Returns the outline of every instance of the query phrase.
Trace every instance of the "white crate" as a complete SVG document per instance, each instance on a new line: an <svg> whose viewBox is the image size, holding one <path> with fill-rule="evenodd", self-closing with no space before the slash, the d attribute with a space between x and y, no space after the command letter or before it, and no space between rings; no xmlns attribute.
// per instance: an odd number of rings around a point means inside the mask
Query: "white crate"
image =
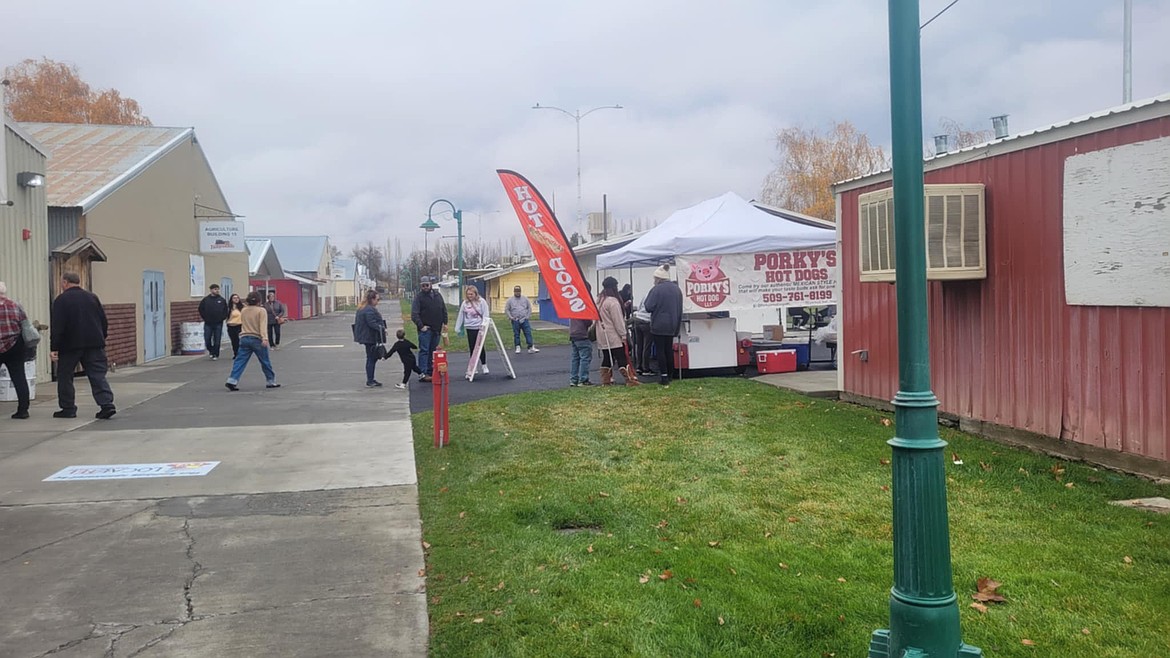
<svg viewBox="0 0 1170 658"><path fill-rule="evenodd" d="M0 402L16 402L16 388L12 384L12 380L7 378L0 379ZM28 377L28 399L36 399L36 377Z"/></svg>

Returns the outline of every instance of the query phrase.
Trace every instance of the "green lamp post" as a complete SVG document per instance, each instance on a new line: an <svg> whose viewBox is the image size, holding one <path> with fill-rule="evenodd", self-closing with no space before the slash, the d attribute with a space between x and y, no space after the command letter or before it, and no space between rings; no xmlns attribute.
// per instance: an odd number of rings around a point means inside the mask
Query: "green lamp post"
<svg viewBox="0 0 1170 658"><path fill-rule="evenodd" d="M938 434L937 399L931 390L927 316L920 54L919 0L889 0L889 23L898 343L899 389L895 397L896 436L888 442L892 446L894 583L890 596L890 627L872 633L869 658L977 658L983 655L981 650L961 642L957 599L953 587L946 494L944 442Z"/></svg>
<svg viewBox="0 0 1170 658"><path fill-rule="evenodd" d="M444 203L451 207L452 213L457 225L457 255L459 274L458 278L459 288L459 295L462 295L462 289L464 284L463 269L463 257L462 244L463 240L462 225L462 211L458 209L449 201L445 199L434 200L428 209L428 222L434 223L430 216L435 205L440 203Z"/></svg>

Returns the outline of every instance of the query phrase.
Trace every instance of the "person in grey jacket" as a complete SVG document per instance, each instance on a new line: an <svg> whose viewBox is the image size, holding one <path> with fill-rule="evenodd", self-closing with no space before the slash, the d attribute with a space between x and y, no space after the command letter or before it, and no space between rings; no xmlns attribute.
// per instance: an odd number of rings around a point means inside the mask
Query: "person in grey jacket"
<svg viewBox="0 0 1170 658"><path fill-rule="evenodd" d="M644 302L644 309L651 314L650 332L657 355L659 370L659 383L665 387L669 387L673 356L673 343L681 328L683 295L677 284L670 279L669 265L662 265L653 273L654 283Z"/></svg>
<svg viewBox="0 0 1170 658"><path fill-rule="evenodd" d="M520 334L523 332L529 353L536 353L540 350L534 346L530 321L532 309L530 300L522 294L522 287L518 285L514 287L514 294L505 304L505 314L511 322L514 338L515 353L519 354L521 350Z"/></svg>
<svg viewBox="0 0 1170 658"><path fill-rule="evenodd" d="M375 379L375 370L377 363L384 355L378 353L377 346L386 342L386 322L378 310L379 294L374 290L368 290L361 306L355 314L354 331L354 340L365 347L366 355L366 387L379 387L383 385Z"/></svg>

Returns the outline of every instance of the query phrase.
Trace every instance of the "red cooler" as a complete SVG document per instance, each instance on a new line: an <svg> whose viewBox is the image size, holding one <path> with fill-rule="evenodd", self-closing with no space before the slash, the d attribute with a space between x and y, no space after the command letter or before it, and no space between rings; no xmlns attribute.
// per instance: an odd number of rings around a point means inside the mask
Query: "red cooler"
<svg viewBox="0 0 1170 658"><path fill-rule="evenodd" d="M763 374L794 372L797 370L797 355L796 350L771 350L767 351L759 351L756 355L756 365L758 373Z"/></svg>

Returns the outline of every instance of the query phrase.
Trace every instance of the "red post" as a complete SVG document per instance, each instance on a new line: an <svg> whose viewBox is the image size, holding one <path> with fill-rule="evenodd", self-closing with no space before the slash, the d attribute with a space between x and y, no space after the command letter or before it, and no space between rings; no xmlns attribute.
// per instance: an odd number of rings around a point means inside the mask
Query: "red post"
<svg viewBox="0 0 1170 658"><path fill-rule="evenodd" d="M447 353L443 350L437 350L432 354L433 372L432 378L434 425L434 447L439 448L449 444L449 380Z"/></svg>

